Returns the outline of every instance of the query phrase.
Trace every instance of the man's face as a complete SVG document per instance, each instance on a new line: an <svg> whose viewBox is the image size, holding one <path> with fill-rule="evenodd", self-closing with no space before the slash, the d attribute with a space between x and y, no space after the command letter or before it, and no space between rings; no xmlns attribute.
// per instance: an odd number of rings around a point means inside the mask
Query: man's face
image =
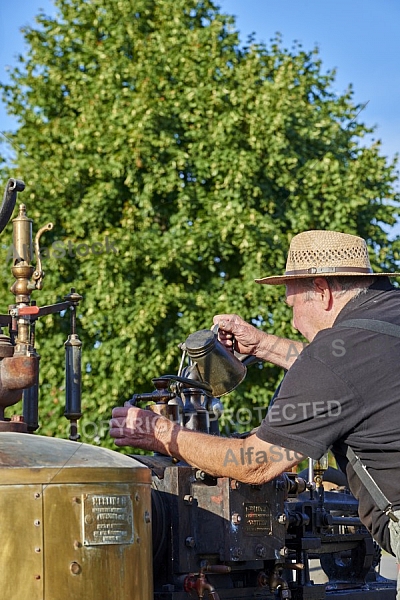
<svg viewBox="0 0 400 600"><path fill-rule="evenodd" d="M293 281L286 284L286 304L291 307L293 312L292 323L293 327L299 331L310 343L320 329L320 304L318 301L318 295L312 291L304 289L299 281Z"/></svg>

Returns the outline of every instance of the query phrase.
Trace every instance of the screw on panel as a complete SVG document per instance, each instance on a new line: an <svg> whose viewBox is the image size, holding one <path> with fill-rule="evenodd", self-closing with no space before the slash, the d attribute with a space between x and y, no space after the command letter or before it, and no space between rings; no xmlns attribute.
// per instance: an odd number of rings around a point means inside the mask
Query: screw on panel
<svg viewBox="0 0 400 600"><path fill-rule="evenodd" d="M35 551L36 553L40 553L41 552L41 548L37 547L36 546Z"/></svg>
<svg viewBox="0 0 400 600"><path fill-rule="evenodd" d="M144 516L145 523L151 523L151 519L150 515L148 511L145 511Z"/></svg>
<svg viewBox="0 0 400 600"><path fill-rule="evenodd" d="M41 523L40 520L39 521L38 519L34 521L34 525L36 526L40 526Z"/></svg>
<svg viewBox="0 0 400 600"><path fill-rule="evenodd" d="M190 548L194 548L196 544L195 541L196 540L192 537L187 537L185 541L185 545Z"/></svg>
<svg viewBox="0 0 400 600"><path fill-rule="evenodd" d="M37 499L41 497L41 494L37 492L35 493L34 494L34 498Z"/></svg>
<svg viewBox="0 0 400 600"><path fill-rule="evenodd" d="M140 501L140 497L138 493L136 493L135 496L135 501L138 502Z"/></svg>
<svg viewBox="0 0 400 600"><path fill-rule="evenodd" d="M73 544L74 549L78 549L82 547L82 545L80 541L76 540L75 540Z"/></svg>

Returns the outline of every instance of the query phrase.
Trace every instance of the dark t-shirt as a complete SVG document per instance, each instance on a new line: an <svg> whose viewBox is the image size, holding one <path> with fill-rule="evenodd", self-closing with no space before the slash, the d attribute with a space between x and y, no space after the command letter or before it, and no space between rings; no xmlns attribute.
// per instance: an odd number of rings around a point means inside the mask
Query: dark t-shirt
<svg viewBox="0 0 400 600"><path fill-rule="evenodd" d="M400 325L400 290L394 289L386 278L382 278L363 294L348 303L339 314L332 328L322 330L302 352L285 376L274 404L269 410L257 433L259 438L317 460L328 450L332 450L341 469L347 472L350 489L358 499L360 518L383 548L390 551L388 519L377 507L345 458L347 445L351 446L396 509L400 509L400 337L338 325L347 319L374 319Z"/></svg>

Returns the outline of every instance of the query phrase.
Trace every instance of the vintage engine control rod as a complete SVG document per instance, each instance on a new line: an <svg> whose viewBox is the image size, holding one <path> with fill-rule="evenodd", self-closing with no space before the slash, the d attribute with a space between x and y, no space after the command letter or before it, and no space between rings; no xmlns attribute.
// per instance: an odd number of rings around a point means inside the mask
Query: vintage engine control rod
<svg viewBox="0 0 400 600"><path fill-rule="evenodd" d="M65 301L70 303L71 325L71 333L65 343L66 359L66 405L64 415L70 422L70 433L69 438L74 441L79 440L77 421L82 417L81 406L81 359L82 343L76 332L76 308L83 297L76 293L73 287L71 293L64 298Z"/></svg>
<svg viewBox="0 0 400 600"><path fill-rule="evenodd" d="M66 402L65 417L71 421L70 439L75 440L79 438L77 431L77 421L81 415L81 343L76 332L76 308L82 298L73 288L63 302L39 308L31 297L33 291L42 289L45 274L42 267L40 248L40 239L43 233L52 229L54 224L48 223L39 229L32 244L32 219L28 218L25 205L20 203L18 215L13 221L13 264L11 270L15 280L10 290L15 297L15 303L9 306L9 315L0 315L0 327L9 327L9 337L0 331L0 431L34 432L38 427L39 357L35 349L35 322L41 316L57 313L69 309L71 310L71 332L65 344L66 356ZM22 181L10 179L6 188L0 212L0 233L5 226L13 211L17 197L17 192L24 191L25 185ZM4 415L4 409L17 403L23 395L23 415L15 415L8 420ZM31 264L34 253L37 267Z"/></svg>

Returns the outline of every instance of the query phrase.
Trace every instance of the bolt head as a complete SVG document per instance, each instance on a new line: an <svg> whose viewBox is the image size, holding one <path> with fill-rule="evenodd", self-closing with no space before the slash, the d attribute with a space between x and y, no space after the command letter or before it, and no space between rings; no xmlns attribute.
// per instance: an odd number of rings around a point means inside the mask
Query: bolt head
<svg viewBox="0 0 400 600"><path fill-rule="evenodd" d="M278 520L277 518L279 524L286 524L287 520L287 518L286 514L283 513L278 516Z"/></svg>
<svg viewBox="0 0 400 600"><path fill-rule="evenodd" d="M242 519L240 515L237 513L233 513L232 516L232 523L236 525L240 523Z"/></svg>
<svg viewBox="0 0 400 600"><path fill-rule="evenodd" d="M232 548L232 559L235 560L239 560L243 553L241 548L237 547L233 547L235 548Z"/></svg>
<svg viewBox="0 0 400 600"><path fill-rule="evenodd" d="M266 558L267 553L266 549L263 545L259 544L256 548L256 553L257 557L264 559Z"/></svg>

